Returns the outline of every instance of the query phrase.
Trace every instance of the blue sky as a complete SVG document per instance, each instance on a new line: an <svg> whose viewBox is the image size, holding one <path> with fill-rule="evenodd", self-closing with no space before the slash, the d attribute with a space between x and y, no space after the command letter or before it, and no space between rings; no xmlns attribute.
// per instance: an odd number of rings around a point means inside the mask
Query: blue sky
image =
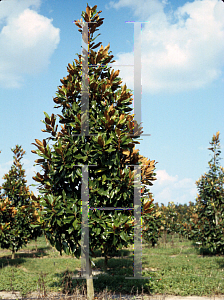
<svg viewBox="0 0 224 300"><path fill-rule="evenodd" d="M223 74L224 66L224 3L220 0L187 1L183 0L138 0L92 1L87 2L91 6L97 5L97 11L102 10L101 16L104 20L97 33L102 34L95 40L105 46L109 44L117 66L134 64L134 25L124 21L150 21L142 26L141 40L142 82L142 124L144 133L152 136L143 136L138 147L140 154L158 162L156 166L157 180L151 188L155 202L167 204L172 201L176 204L194 202L197 192L195 181L208 170L209 152L209 143L216 132L220 131L221 146L223 142L224 124L223 118L224 106L224 78ZM21 145L26 152L23 162L29 185L35 183L32 179L38 169L33 166L37 155L30 153L35 147L32 143L37 139L41 140L49 135L40 131L45 126L40 120L44 119L44 110L49 114L61 112L54 108L53 98L62 78L67 75L67 65L77 58L76 52L81 54L81 34L73 21L81 18L81 13L86 7L87 1L25 0L1 0L0 7L0 140L0 184L4 183L2 177L11 167L13 154L10 149L17 144ZM134 90L134 67L121 67L113 67L120 70L120 76L129 89ZM37 192L36 188L32 187L29 189Z"/></svg>

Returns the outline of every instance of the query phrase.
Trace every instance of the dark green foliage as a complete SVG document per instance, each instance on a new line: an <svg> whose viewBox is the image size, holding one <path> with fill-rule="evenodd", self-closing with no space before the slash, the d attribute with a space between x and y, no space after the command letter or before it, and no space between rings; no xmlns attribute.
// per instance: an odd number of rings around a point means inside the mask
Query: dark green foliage
<svg viewBox="0 0 224 300"><path fill-rule="evenodd" d="M212 159L208 162L209 166L209 171L200 177L196 183L199 193L196 199L196 203L194 206L190 201L190 205L186 214L182 216L178 213L178 220L175 220L175 226L178 232L188 239L193 241L200 245L200 252L204 254L208 253L212 255L217 254L224 254L224 201L224 168L219 164L221 151L220 150L219 131L214 136L213 134L212 142L210 142L211 148L207 148L213 152Z"/></svg>
<svg viewBox="0 0 224 300"><path fill-rule="evenodd" d="M14 161L12 166L9 172L2 178L6 180L5 181L0 189L2 191L0 195L0 244L1 248L10 249L13 253L17 251L25 245L32 239L35 239L42 234L42 233L39 227L35 228L31 227L31 223L37 222L38 215L35 207L32 203L30 197L29 189L26 185L25 175L25 171L22 167L20 161L25 153L21 146L16 145L16 147L12 150L14 154Z"/></svg>
<svg viewBox="0 0 224 300"><path fill-rule="evenodd" d="M151 208L147 213L143 215L144 224L143 231L142 229L143 234L142 235L144 240L153 247L157 244L158 240L161 236L162 230L161 231L162 223L162 218L160 213L156 208L153 203L154 199L152 198L152 194L148 199L144 197L143 203L145 202L147 206ZM148 202L149 198L151 200Z"/></svg>
<svg viewBox="0 0 224 300"><path fill-rule="evenodd" d="M105 66L89 66L89 106L82 116L81 104L82 74L81 55L78 60L68 65L68 75L61 80L63 85L59 86L54 101L61 110L59 117L59 123L63 124L59 132L56 123L56 116L45 113L45 119L43 123L47 126L44 131L51 135L42 142L36 139L36 146L39 150L31 151L41 157L35 162L42 166L42 174L38 173L32 178L40 183L39 188L42 197L37 201L46 208L40 215L47 238L58 251L73 255L79 258L81 254L81 226L82 218L81 207L82 203L81 196L82 165L96 165L89 167L89 207L133 207L134 199L134 167L129 165L146 165L141 169L142 183L146 185L151 185L154 178L155 161L148 160L139 155L139 151L135 148L135 144L140 144L137 140L142 132L140 127L130 114L132 101L131 94L125 85L121 87L121 80L118 76L119 70L115 71ZM106 258L113 251L133 243L133 211L109 211L89 210L90 259L94 254L95 249L101 249ZM112 62L113 55L108 55L109 44L106 48L101 47L98 52L92 51L102 43L94 44L93 34L98 26L103 23L96 12L96 5L92 9L87 5L86 11L82 15L86 22L97 21L89 24L89 55L88 60L89 64L104 64ZM81 119L82 123L89 113L89 134L97 136L81 136ZM149 213L146 203L143 212ZM82 28L77 20L76 25Z"/></svg>
<svg viewBox="0 0 224 300"><path fill-rule="evenodd" d="M193 229L196 223L196 220L197 214L195 213L196 207L195 203L189 202L189 206L188 206L185 204L182 208L180 204L179 207L176 207L177 211L178 218L176 226L176 231L184 237L189 239L190 240L191 240L194 234Z"/></svg>
<svg viewBox="0 0 224 300"><path fill-rule="evenodd" d="M201 229L196 231L195 235L198 236L199 241L202 243L202 247L207 247L211 253L220 253L224 254L224 196L224 168L220 164L220 153L221 155L219 136L219 132L217 132L216 135L213 135L212 142L210 142L211 148L207 148L213 152L212 159L208 162L209 166L209 172L204 174L196 183L198 188L199 192L198 196L196 200L198 204L198 208L197 213L198 220L197 225L195 229Z"/></svg>

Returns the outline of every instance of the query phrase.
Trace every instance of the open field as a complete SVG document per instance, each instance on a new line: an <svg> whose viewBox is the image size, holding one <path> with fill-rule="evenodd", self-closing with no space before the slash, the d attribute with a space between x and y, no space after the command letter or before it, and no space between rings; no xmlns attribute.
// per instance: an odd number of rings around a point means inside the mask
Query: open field
<svg viewBox="0 0 224 300"><path fill-rule="evenodd" d="M132 295L143 294L146 296L164 296L169 297L169 295L178 296L214 296L219 297L224 294L224 256L215 256L201 255L197 247L192 242L178 236L169 236L164 234L155 248L143 243L142 250L142 274L146 277L151 277L151 279L124 279L133 276L133 252L132 247L119 251L114 258L109 259L108 264L108 271L103 274L103 269L104 259L101 255L100 251L97 252L97 257L93 259L95 265L93 269L98 279L94 279L94 291L98 294L106 291L112 293L129 295L129 299L143 299ZM85 289L85 280L78 278L81 267L81 260L65 255L60 256L59 252L46 243L44 236L37 239L37 243L34 241L15 254L15 259L11 260L11 252L0 248L0 292L20 292L21 297L30 297L32 292L32 297L39 295L44 295L51 293L74 295L75 291L81 295ZM77 297L69 299L82 299ZM107 296L105 299L113 299ZM95 299L103 299L99 297Z"/></svg>

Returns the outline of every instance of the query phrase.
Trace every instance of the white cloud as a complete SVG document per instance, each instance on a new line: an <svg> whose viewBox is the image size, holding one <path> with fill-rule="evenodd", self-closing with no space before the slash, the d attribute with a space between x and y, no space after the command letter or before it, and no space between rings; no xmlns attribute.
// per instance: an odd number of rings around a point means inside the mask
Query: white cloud
<svg viewBox="0 0 224 300"><path fill-rule="evenodd" d="M176 175L175 177L171 176L164 170L159 170L156 172L157 176L156 177L159 185L169 185L170 183L174 183L178 180L178 176Z"/></svg>
<svg viewBox="0 0 224 300"><path fill-rule="evenodd" d="M152 187L149 187L151 192L153 193L154 199L154 203L158 202L159 206L162 202L166 207L168 204L168 202L174 202L174 204L185 204L185 202L188 206L190 201L195 203L195 198L197 195L197 190L194 179L189 178L179 179L177 175L176 176L172 176L167 173L166 170L156 170L156 176L157 180L154 182Z"/></svg>
<svg viewBox="0 0 224 300"><path fill-rule="evenodd" d="M41 0L11 0L9 1L2 1L1 5L0 16L0 22L6 21L11 17L16 17L20 15L26 8L30 7L38 10L41 4Z"/></svg>
<svg viewBox="0 0 224 300"><path fill-rule="evenodd" d="M167 3L166 1L153 0L120 0L118 3L110 2L108 7L118 9L125 7L129 7L133 10L133 14L142 21L151 21L143 25L141 39L142 85L142 91L147 93L170 92L177 92L205 87L212 82L222 76L222 72L224 64L224 58L223 54L224 50L224 6L222 0L196 0L192 3L187 2L173 12L165 13L164 8ZM124 82L132 89L134 89L133 73L127 67L118 67L121 70L120 75ZM122 65L134 64L134 52L129 53L119 53L115 64Z"/></svg>
<svg viewBox="0 0 224 300"><path fill-rule="evenodd" d="M35 11L29 8L31 6L37 9L40 5L40 0L25 0L21 1L15 0L11 0L7 2L4 2L4 6L1 5L0 20L1 22L5 23L0 32L0 84L5 87L20 87L23 82L23 74L34 74L39 72L46 68L50 61L50 57L56 48L60 40L59 34L60 30L52 25L52 18L51 20L39 14Z"/></svg>

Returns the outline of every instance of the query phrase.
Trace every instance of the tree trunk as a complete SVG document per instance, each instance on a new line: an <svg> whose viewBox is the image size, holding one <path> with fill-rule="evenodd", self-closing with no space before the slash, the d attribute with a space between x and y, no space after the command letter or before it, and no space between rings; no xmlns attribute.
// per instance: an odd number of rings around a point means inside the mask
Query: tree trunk
<svg viewBox="0 0 224 300"><path fill-rule="evenodd" d="M108 265L108 259L107 255L105 255L104 266L104 271L107 271Z"/></svg>
<svg viewBox="0 0 224 300"><path fill-rule="evenodd" d="M45 234L45 240L48 247L49 243Z"/></svg>
<svg viewBox="0 0 224 300"><path fill-rule="evenodd" d="M15 254L13 250L12 252L12 259L16 258L15 257Z"/></svg>
<svg viewBox="0 0 224 300"><path fill-rule="evenodd" d="M92 272L91 263L90 259L86 261L86 268L87 272L86 272L88 275L88 269L89 271L89 278L90 276L89 280L88 278L86 279L87 289L87 300L94 300L94 292L93 279ZM88 268L87 266L88 263Z"/></svg>

